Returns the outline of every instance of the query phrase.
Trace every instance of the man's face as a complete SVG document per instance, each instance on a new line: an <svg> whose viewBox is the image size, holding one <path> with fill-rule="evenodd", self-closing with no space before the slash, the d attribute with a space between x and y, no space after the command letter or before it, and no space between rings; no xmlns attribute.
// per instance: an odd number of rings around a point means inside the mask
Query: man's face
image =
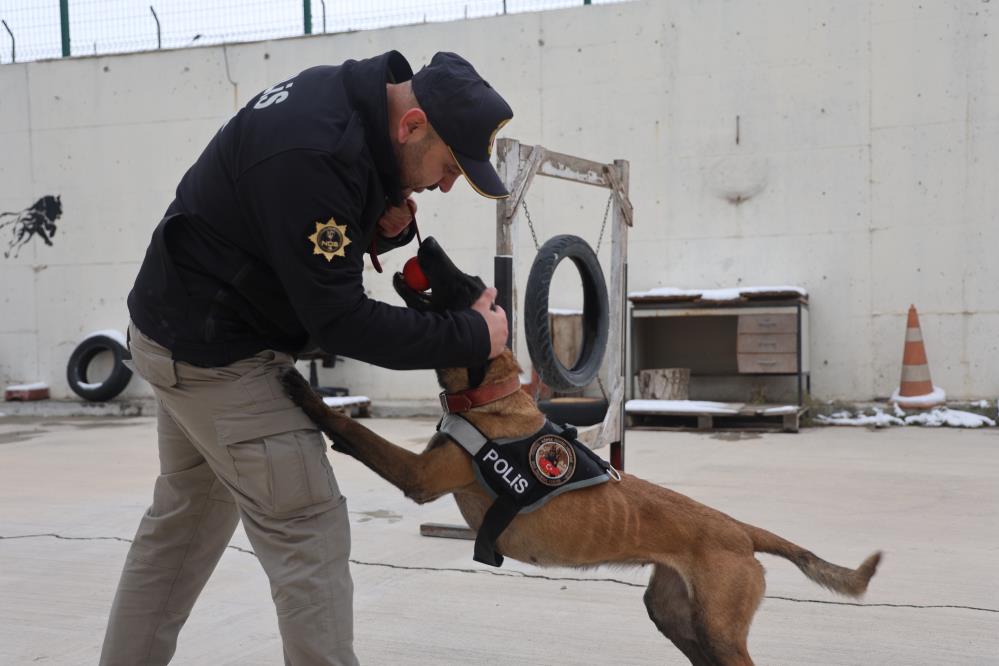
<svg viewBox="0 0 999 666"><path fill-rule="evenodd" d="M402 186L405 195L430 189L438 188L443 192L447 193L462 174L459 166L452 156L450 150L438 136L426 133L419 139L395 145L397 161L399 166Z"/></svg>

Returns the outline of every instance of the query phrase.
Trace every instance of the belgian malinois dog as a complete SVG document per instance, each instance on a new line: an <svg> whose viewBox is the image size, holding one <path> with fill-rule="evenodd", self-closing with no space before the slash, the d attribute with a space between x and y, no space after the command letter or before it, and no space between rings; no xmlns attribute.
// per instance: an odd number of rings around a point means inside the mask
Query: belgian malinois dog
<svg viewBox="0 0 999 666"><path fill-rule="evenodd" d="M516 516L495 543L505 556L541 566L592 567L603 565L652 565L652 575L643 601L654 624L693 664L706 666L751 665L747 642L750 624L765 591L764 569L753 554L761 551L791 560L809 579L839 594L856 597L864 593L882 555L875 553L853 570L829 563L803 548L768 531L740 521L678 493L623 472L620 479L561 494L537 510ZM282 377L287 392L332 440L334 450L351 455L420 504L452 493L469 527L478 531L493 500L477 480L471 456L449 437L437 432L422 453L416 454L395 445L356 422L329 409L300 374L292 370ZM397 273L393 285L410 307L436 312L468 308L486 288L482 281L457 269L437 243L428 238L419 249L419 262L431 286L430 294L413 291ZM530 396L519 389L500 399L471 409L462 415L489 439L525 437L538 431L546 419ZM482 388L511 382L521 370L508 350L481 368L447 368L436 371L445 394L458 394L478 383Z"/></svg>

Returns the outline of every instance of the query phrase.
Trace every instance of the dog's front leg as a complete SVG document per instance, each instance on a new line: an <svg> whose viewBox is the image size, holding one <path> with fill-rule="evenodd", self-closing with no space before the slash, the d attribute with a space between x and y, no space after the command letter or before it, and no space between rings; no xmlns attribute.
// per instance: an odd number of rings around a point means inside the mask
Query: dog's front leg
<svg viewBox="0 0 999 666"><path fill-rule="evenodd" d="M436 436L426 450L417 454L390 442L354 420L336 413L326 405L296 370L288 370L280 378L287 393L323 431L333 442L334 449L354 457L416 502L425 503L473 483L474 477L467 455L456 445L445 438Z"/></svg>
<svg viewBox="0 0 999 666"><path fill-rule="evenodd" d="M417 454L390 442L353 419L338 417L335 423L335 434L338 439L350 442L351 455L403 492L407 497L420 504L428 502L475 483L470 460L466 453L445 437L437 435L423 452Z"/></svg>

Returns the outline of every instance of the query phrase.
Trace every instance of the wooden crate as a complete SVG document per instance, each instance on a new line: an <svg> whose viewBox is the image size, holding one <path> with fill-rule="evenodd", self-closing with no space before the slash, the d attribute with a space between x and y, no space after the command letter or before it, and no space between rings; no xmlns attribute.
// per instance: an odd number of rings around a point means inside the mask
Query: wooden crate
<svg viewBox="0 0 999 666"><path fill-rule="evenodd" d="M730 413L719 413L715 411L699 412L665 408L657 412L628 413L632 428L639 430L694 430L703 431L736 430L776 432L799 432L800 420L808 409L794 405L749 405L741 403L726 403Z"/></svg>

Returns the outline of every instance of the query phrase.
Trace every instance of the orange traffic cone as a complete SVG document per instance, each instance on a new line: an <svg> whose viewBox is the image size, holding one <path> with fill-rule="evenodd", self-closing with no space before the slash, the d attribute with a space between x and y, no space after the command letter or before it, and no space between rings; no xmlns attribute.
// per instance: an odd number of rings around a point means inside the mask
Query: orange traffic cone
<svg viewBox="0 0 999 666"><path fill-rule="evenodd" d="M934 386L932 382L917 312L914 305L910 305L905 339L900 386L892 395L891 401L903 408L912 409L924 409L934 407L944 403L946 395L943 389Z"/></svg>

